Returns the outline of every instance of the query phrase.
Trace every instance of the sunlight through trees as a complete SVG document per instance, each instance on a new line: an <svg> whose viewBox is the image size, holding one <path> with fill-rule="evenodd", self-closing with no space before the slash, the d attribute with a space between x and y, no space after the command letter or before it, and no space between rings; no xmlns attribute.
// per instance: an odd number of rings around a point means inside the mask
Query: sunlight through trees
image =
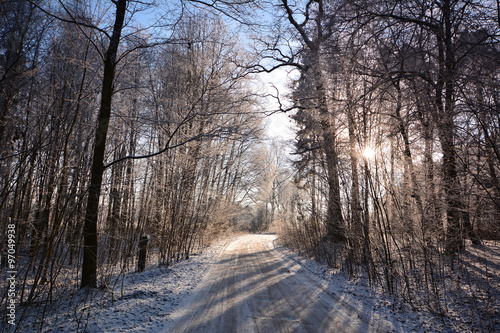
<svg viewBox="0 0 500 333"><path fill-rule="evenodd" d="M474 283L475 273L463 259L470 249L500 238L500 26L498 1L287 0L209 1L62 0L58 1L16 0L0 2L0 243L3 270L8 265L8 229L15 229L16 295L19 305L40 304L38 330L43 331L45 314L53 300L76 290L112 290L122 275L135 270L140 237L149 235L148 263L168 267L231 232L277 232L282 243L353 277L366 276L370 285L380 287L415 307L443 316L454 311L451 293L476 304L470 318L481 318L494 297L488 284ZM274 126L279 133L271 138L265 132L265 117L280 112L279 122L292 122L290 126ZM480 328L486 331L493 326L491 317L485 316ZM468 277L470 289L458 287ZM268 86L257 90L259 77Z"/></svg>

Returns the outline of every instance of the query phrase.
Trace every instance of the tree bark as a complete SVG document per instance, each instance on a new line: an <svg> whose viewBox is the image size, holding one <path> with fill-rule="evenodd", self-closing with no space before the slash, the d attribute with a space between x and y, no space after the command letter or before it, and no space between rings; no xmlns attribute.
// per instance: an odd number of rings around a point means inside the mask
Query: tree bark
<svg viewBox="0 0 500 333"><path fill-rule="evenodd" d="M111 106L113 91L113 86L118 48L122 31L127 4L127 0L116 0L116 13L113 31L105 57L104 62L104 70L102 87L100 108L97 120L97 125L91 171L91 180L89 188L83 233L84 237L84 249L83 257L81 287L97 287L97 263L98 243L97 226L99 207L99 200L104 169L103 166L106 141L111 110Z"/></svg>
<svg viewBox="0 0 500 333"><path fill-rule="evenodd" d="M336 149L336 135L334 125L332 122L332 116L328 109L325 93L325 89L321 72L319 50L312 49L313 67L313 78L317 95L319 113L322 136L322 147L325 154L328 180L328 200L326 221L327 231L327 236L329 240L337 243L346 241L345 229L340 197L340 187L338 165L338 157Z"/></svg>
<svg viewBox="0 0 500 333"><path fill-rule="evenodd" d="M444 1L442 9L443 20L441 30L438 34L438 42L440 66L436 97L437 107L437 121L440 130L439 133L443 156L443 181L445 189L445 199L447 208L446 215L446 252L450 254L456 253L464 249L465 243L460 221L460 212L461 202L456 161L454 118L455 109L454 105L455 85L455 71L456 63L452 40L453 36L452 33L451 12L452 10L450 1Z"/></svg>
<svg viewBox="0 0 500 333"><path fill-rule="evenodd" d="M335 129L332 122L333 116L329 111L326 97L324 80L322 75L321 52L321 46L327 39L324 26L325 22L324 4L321 0L316 1L318 6L314 19L314 24L316 28L316 34L311 38L304 26L312 19L310 6L313 2L309 2L305 9L305 17L302 23L297 22L294 16L294 11L287 0L282 0L282 5L286 12L289 21L301 37L309 52L309 58L311 62L310 68L316 95L317 105L320 118L319 124L321 128L322 138L322 148L325 155L326 165L328 180L328 198L326 222L328 240L338 243L342 243L346 241L345 228L345 224L342 213L342 209L340 197L340 187L338 167L338 157L336 149L336 136Z"/></svg>

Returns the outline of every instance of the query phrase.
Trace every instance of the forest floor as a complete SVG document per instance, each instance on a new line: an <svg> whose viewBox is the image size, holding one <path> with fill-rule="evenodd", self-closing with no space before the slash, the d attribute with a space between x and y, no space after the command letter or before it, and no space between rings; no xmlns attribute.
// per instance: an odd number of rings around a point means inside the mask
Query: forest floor
<svg viewBox="0 0 500 333"><path fill-rule="evenodd" d="M275 235L269 234L236 236L220 242L189 259L166 268L151 266L144 271L126 274L117 280L112 289L95 291L91 296L84 289L53 303L47 310L41 331L48 332L265 332L469 332L475 329L466 323L460 323L460 311L447 318L439 318L427 312L415 310L372 288L362 279L348 279L342 274L335 274L326 266L298 255L278 243ZM40 331L40 316L27 310L17 331L23 332ZM498 278L498 262L488 264L489 275ZM486 250L500 258L499 246L490 246ZM467 311L472 304L464 304L461 311ZM496 297L493 310L497 309L498 301ZM484 270L484 265L476 268Z"/></svg>

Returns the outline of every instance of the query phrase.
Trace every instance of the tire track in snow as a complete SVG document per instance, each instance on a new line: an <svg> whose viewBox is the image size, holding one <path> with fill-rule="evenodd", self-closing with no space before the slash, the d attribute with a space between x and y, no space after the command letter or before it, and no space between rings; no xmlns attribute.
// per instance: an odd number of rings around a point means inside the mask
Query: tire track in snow
<svg viewBox="0 0 500 333"><path fill-rule="evenodd" d="M164 332L198 332L202 333L225 332L352 332L389 332L394 331L391 323L382 321L378 316L367 309L357 309L344 301L344 295L337 295L326 289L325 283L305 270L296 269L298 264L286 258L277 251L269 247L275 235L247 235L231 243L221 252L218 260L209 271L199 286L195 296L182 309L171 315L173 320Z"/></svg>

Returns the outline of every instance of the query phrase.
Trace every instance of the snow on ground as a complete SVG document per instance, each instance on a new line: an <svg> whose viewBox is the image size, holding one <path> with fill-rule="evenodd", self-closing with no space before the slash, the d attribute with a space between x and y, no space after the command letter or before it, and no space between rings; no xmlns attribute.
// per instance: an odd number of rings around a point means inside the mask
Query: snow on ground
<svg viewBox="0 0 500 333"><path fill-rule="evenodd" d="M198 254L191 256L189 260L182 261L167 268L152 266L141 272L130 273L120 278L111 290L98 290L92 301L88 301L87 293L81 290L76 293L54 303L54 312L46 317L42 332L161 332L170 320L170 315L181 307L188 306L193 299L196 289L209 269L218 259L218 255L230 242L234 242L235 237L218 243ZM275 239L269 241L268 247L295 263L290 271L305 271L321 280L324 291L330 293L356 309L372 309L377 312L377 316L393 323L397 332L445 332L470 331L470 326L457 330L457 326L452 324L452 320L460 320L460 313L456 313L456 318L439 318L429 313L414 310L380 291L368 286L364 279L355 280L346 278L343 274L334 272L326 266L313 260L307 259L282 246ZM20 331L27 332L39 327L38 317L27 315L23 321L25 326ZM360 316L366 315L360 312Z"/></svg>
<svg viewBox="0 0 500 333"><path fill-rule="evenodd" d="M82 290L59 301L52 306L54 313L48 315L43 326L42 332L90 332L150 332L161 331L165 322L169 320L169 314L179 306L193 291L210 267L217 259L219 252L229 240L224 240L206 249L200 254L194 254L188 259L172 265L168 268L155 266L147 267L144 272L131 272L118 279L113 288L113 293L109 290L98 290L92 301L86 291ZM35 315L27 315L21 324L20 332L39 331L39 321Z"/></svg>
<svg viewBox="0 0 500 333"><path fill-rule="evenodd" d="M441 325L432 322L430 318L425 314L412 311L397 304L390 296L379 292L368 286L367 281L360 279L347 279L345 275L341 273L336 273L326 265L314 260L303 257L285 247L280 245L278 240L274 240L269 246L297 263L295 270L306 270L311 274L324 281L324 285L325 291L341 299L343 303L350 304L352 308L359 309L372 309L377 312L380 318L392 323L396 329L392 332L413 332L418 333L429 332L443 332ZM369 317L367 313L360 313L360 317Z"/></svg>
<svg viewBox="0 0 500 333"><path fill-rule="evenodd" d="M441 316L421 309L417 309L386 293L379 287L369 287L366 278L352 279L347 279L345 273L334 271L326 265L313 260L302 257L293 251L279 244L279 240L275 240L269 246L295 261L299 269L306 270L317 277L324 280L327 285L325 290L342 298L347 303L358 309L373 309L379 312L379 316L391 322L403 332L427 333L436 332L450 333L455 332L499 332L500 322L500 248L499 242L485 241L483 247L468 247L461 259L467 271L460 271L453 277L448 277L448 292L445 296L448 308L447 316Z"/></svg>

